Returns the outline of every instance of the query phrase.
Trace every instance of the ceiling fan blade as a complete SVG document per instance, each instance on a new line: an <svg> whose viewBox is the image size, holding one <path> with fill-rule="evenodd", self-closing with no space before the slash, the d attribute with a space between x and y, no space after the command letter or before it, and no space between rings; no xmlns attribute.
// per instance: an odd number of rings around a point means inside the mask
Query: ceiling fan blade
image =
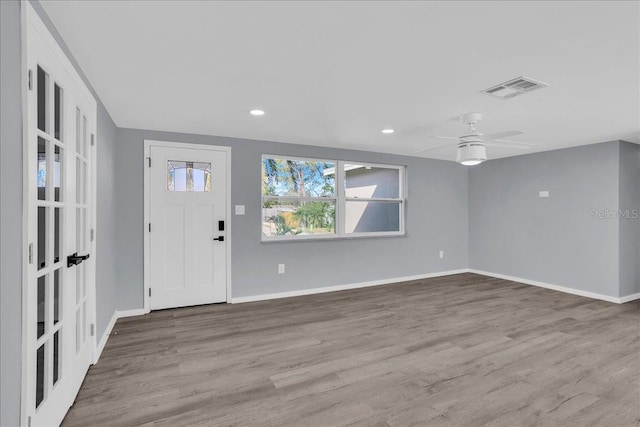
<svg viewBox="0 0 640 427"><path fill-rule="evenodd" d="M458 140L460 138L456 137L451 137L443 136L431 135L428 137L436 139Z"/></svg>
<svg viewBox="0 0 640 427"><path fill-rule="evenodd" d="M419 153L436 150L446 148L453 147L455 146L451 144L441 145L443 146L432 147L415 151L414 153ZM455 139L457 139L456 137Z"/></svg>
<svg viewBox="0 0 640 427"><path fill-rule="evenodd" d="M500 132L488 135L485 136L486 139L496 140L506 138L523 134L523 132L516 130L512 130L508 131Z"/></svg>
<svg viewBox="0 0 640 427"><path fill-rule="evenodd" d="M534 146L531 144L523 143L519 143L508 141L507 141L499 140L501 141L493 140L489 142L484 143L488 146L493 147L509 148L520 149L530 149Z"/></svg>

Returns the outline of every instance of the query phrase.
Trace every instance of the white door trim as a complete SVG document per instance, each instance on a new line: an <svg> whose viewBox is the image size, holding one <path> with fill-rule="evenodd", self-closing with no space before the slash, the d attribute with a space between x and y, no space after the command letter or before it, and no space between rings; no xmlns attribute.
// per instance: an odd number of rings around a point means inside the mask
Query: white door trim
<svg viewBox="0 0 640 427"><path fill-rule="evenodd" d="M28 288L31 280L29 264L29 233L30 213L35 207L30 195L29 145L32 141L33 133L30 121L29 86L29 71L28 33L35 32L39 34L43 42L55 57L59 59L60 64L76 86L81 96L88 107L87 115L91 120L87 131L89 136L93 136L94 144L87 147L89 151L87 158L92 164L87 182L91 192L91 198L88 202L90 229L96 229L97 208L97 102L85 82L71 62L67 55L59 45L30 2L21 1L21 61L22 125L23 152L22 219L23 223L22 232L22 317L21 321L22 355L20 396L21 394L20 413L20 424L28 425L30 413L28 399L29 389L32 379L28 364L30 347L28 329L30 325L29 292ZM87 303L90 313L90 322L93 326L94 333L88 337L91 364L95 363L97 355L97 340L96 327L97 315L96 292L96 255L97 237L94 231L94 238L89 240L89 250L93 257L86 272ZM32 80L36 78L34 69L32 71ZM61 253L61 257L66 257L67 253Z"/></svg>
<svg viewBox="0 0 640 427"><path fill-rule="evenodd" d="M144 292L143 296L144 300L143 308L145 313L150 313L150 299L149 294L150 284L149 280L150 266L150 236L148 226L150 222L150 172L149 163L151 147L188 148L193 149L215 151L223 151L227 154L226 183L226 216L227 220L226 229L227 242L226 277L226 302L231 303L232 298L231 271L232 218L231 213L231 147L167 141L151 140L144 139L144 156L143 160L144 176L144 219L143 223L144 237L144 263L143 272ZM153 161L151 158L151 163L153 166Z"/></svg>

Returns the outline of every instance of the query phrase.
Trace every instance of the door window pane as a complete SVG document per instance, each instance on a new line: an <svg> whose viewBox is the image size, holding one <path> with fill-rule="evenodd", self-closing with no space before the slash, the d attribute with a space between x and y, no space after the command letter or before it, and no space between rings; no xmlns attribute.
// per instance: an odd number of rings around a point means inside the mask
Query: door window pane
<svg viewBox="0 0 640 427"><path fill-rule="evenodd" d="M313 201L309 202L288 200L265 200L263 202L262 217L263 215L262 231L265 236L279 236L335 234L335 200L319 201Z"/></svg>
<svg viewBox="0 0 640 427"><path fill-rule="evenodd" d="M60 222L60 216L61 208L56 207L54 210L54 263L60 262L60 247L61 243Z"/></svg>
<svg viewBox="0 0 640 427"><path fill-rule="evenodd" d="M37 253L38 255L37 260L37 264L39 270L46 266L47 245L48 241L47 236L47 228L48 207L38 207L38 217L37 232L38 238Z"/></svg>
<svg viewBox="0 0 640 427"><path fill-rule="evenodd" d="M47 114L49 110L47 101L48 99L48 75L39 65L37 68L37 115L38 129L47 133L48 129L47 125L48 121Z"/></svg>
<svg viewBox="0 0 640 427"><path fill-rule="evenodd" d="M394 231L396 232L400 230L400 224L401 202L395 202L357 201L346 201L345 224L345 233L389 232Z"/></svg>
<svg viewBox="0 0 640 427"><path fill-rule="evenodd" d="M353 164L344 164L345 188L345 196L348 198L399 198L400 171L396 168L387 168Z"/></svg>
<svg viewBox="0 0 640 427"><path fill-rule="evenodd" d="M177 192L211 192L211 163L203 162L180 161L170 160L167 163L167 190Z"/></svg>
<svg viewBox="0 0 640 427"><path fill-rule="evenodd" d="M37 409L44 399L44 390L45 356L45 344L42 344L37 351L36 364L37 364L36 375L36 399L35 403Z"/></svg>
<svg viewBox="0 0 640 427"><path fill-rule="evenodd" d="M60 270L58 269L53 272L54 281L53 296L54 300L53 305L53 322L55 326L60 320L61 309L60 304Z"/></svg>
<svg viewBox="0 0 640 427"><path fill-rule="evenodd" d="M53 385L55 385L59 379L60 369L59 370L61 360L60 359L60 330L55 332L53 339Z"/></svg>
<svg viewBox="0 0 640 427"><path fill-rule="evenodd" d="M45 276L41 276L43 277L38 278L37 285L37 338L40 338L45 332L45 312L46 300L45 296L46 288L46 280Z"/></svg>
<svg viewBox="0 0 640 427"><path fill-rule="evenodd" d="M54 201L62 201L61 188L61 168L63 161L63 148L56 145L55 147L54 156Z"/></svg>
<svg viewBox="0 0 640 427"><path fill-rule="evenodd" d="M62 142L62 136L61 132L62 120L61 118L62 114L62 89L58 85L54 83L54 137Z"/></svg>
<svg viewBox="0 0 640 427"><path fill-rule="evenodd" d="M38 200L46 200L47 176L47 163L46 146L47 144L45 139L38 137L37 166L37 184Z"/></svg>

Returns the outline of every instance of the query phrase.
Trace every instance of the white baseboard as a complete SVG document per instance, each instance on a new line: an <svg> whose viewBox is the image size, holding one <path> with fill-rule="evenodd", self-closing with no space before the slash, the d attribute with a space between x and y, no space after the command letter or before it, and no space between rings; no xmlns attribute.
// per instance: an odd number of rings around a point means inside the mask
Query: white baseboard
<svg viewBox="0 0 640 427"><path fill-rule="evenodd" d="M636 294L632 294L622 297L620 297L620 303L624 303L629 302L640 299L640 293L634 293Z"/></svg>
<svg viewBox="0 0 640 427"><path fill-rule="evenodd" d="M261 301L275 299L292 297L324 293L375 286L383 285L402 282L459 274L469 272L469 269L454 270L417 275L371 281L348 284L323 287L276 293L256 295L243 297L231 297L231 303L241 303Z"/></svg>
<svg viewBox="0 0 640 427"><path fill-rule="evenodd" d="M136 316L148 314L150 311L143 308L139 309L134 309L128 310L118 311L118 318L122 318Z"/></svg>
<svg viewBox="0 0 640 427"><path fill-rule="evenodd" d="M143 309L132 309L134 310L115 311L111 319L108 324L102 337L97 345L93 364L97 363L103 351L109 337L118 319L122 318L148 314L150 311Z"/></svg>
<svg viewBox="0 0 640 427"><path fill-rule="evenodd" d="M631 301L640 298L640 293L622 297L615 297L606 295L558 285L506 275L473 269L469 269L469 272L477 274L516 282L535 286L562 292L585 297L596 299L619 304Z"/></svg>
<svg viewBox="0 0 640 427"><path fill-rule="evenodd" d="M113 329L118 318L118 313L119 312L115 311L107 326L103 335L99 342L98 341L93 364L97 363L103 351L107 341Z"/></svg>

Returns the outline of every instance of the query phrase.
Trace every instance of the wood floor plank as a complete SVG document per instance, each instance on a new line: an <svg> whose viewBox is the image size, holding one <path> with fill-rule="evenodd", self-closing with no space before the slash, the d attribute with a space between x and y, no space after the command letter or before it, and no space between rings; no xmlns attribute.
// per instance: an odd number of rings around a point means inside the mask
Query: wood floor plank
<svg viewBox="0 0 640 427"><path fill-rule="evenodd" d="M473 274L461 274L384 286L235 305L220 304L159 311L118 321L98 364L91 367L74 405L63 422L64 426L392 426L424 425L435 426L640 426L640 301L619 305Z"/></svg>

